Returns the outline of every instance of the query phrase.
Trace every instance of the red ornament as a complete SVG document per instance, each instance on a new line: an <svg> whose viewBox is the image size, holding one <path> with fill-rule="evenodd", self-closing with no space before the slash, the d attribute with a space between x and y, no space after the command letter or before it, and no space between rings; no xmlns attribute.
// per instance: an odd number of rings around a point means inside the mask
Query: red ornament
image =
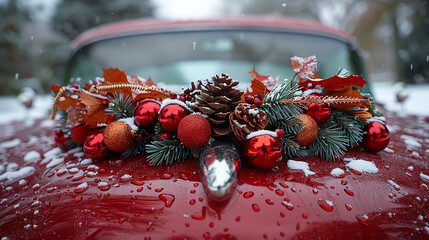
<svg viewBox="0 0 429 240"><path fill-rule="evenodd" d="M136 125L146 129L152 129L154 126L156 122L158 117L158 113L160 109L160 105L159 102L150 100L151 101L144 101L139 103L136 108L134 113L135 123Z"/></svg>
<svg viewBox="0 0 429 240"><path fill-rule="evenodd" d="M104 143L104 140L103 133L98 131L89 135L85 141L84 144L83 148L86 155L90 158L94 160L101 160L106 159L110 151Z"/></svg>
<svg viewBox="0 0 429 240"><path fill-rule="evenodd" d="M384 149L388 146L390 139L390 135L388 130L386 126L379 122L370 122L364 129L364 133L362 141L360 144L366 151L373 152L373 153L378 152Z"/></svg>
<svg viewBox="0 0 429 240"><path fill-rule="evenodd" d="M282 159L283 150L281 141L278 137L274 137L268 134L257 136L247 140L245 148L245 156L247 160L254 168L262 170L267 170L277 166Z"/></svg>
<svg viewBox="0 0 429 240"><path fill-rule="evenodd" d="M331 106L324 104L307 104L308 109L304 112L307 114L311 116L316 122L318 126L320 126L327 122L331 116L332 110ZM317 97L321 96L320 94L316 94L315 93L308 95L311 97Z"/></svg>
<svg viewBox="0 0 429 240"><path fill-rule="evenodd" d="M72 139L77 142L77 143L82 144L84 143L87 137L91 132L92 131L88 126L81 124L70 129Z"/></svg>
<svg viewBox="0 0 429 240"><path fill-rule="evenodd" d="M55 133L55 142L57 146L58 147L64 151L68 151L69 149L67 144L67 140L68 141L72 139L70 136L66 135L63 134L65 133L61 130L56 130Z"/></svg>
<svg viewBox="0 0 429 240"><path fill-rule="evenodd" d="M185 117L183 119L178 126L177 132L179 140L187 147L196 148L201 147L206 144L209 140L211 135L211 126L208 120L202 116L197 114L193 114Z"/></svg>
<svg viewBox="0 0 429 240"><path fill-rule="evenodd" d="M161 125L164 129L165 131L170 132L176 132L179 124L180 122L189 112L188 110L180 105L176 104L171 104L164 107L160 110L158 120Z"/></svg>

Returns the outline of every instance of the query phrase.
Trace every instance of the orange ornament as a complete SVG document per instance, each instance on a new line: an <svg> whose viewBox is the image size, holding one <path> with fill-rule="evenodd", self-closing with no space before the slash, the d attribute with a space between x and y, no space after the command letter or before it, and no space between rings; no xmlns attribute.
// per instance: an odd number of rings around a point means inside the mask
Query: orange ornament
<svg viewBox="0 0 429 240"><path fill-rule="evenodd" d="M122 152L128 149L134 142L134 138L132 134L132 130L130 126L126 123L121 121L115 121L111 123L105 128L105 129L103 133L104 137L104 142L107 147L111 150L115 152Z"/></svg>
<svg viewBox="0 0 429 240"><path fill-rule="evenodd" d="M307 146L311 144L316 140L318 133L318 126L316 122L310 115L306 114L302 114L294 116L299 119L303 122L303 130L300 132L296 134L295 139L297 143L301 146Z"/></svg>

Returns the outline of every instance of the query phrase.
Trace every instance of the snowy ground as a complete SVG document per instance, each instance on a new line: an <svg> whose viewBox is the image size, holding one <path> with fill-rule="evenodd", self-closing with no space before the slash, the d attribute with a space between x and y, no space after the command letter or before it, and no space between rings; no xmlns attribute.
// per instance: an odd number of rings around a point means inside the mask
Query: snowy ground
<svg viewBox="0 0 429 240"><path fill-rule="evenodd" d="M402 104L398 104L396 101L396 93L399 88L394 84L387 82L382 82L380 83L372 83L373 94L376 99L377 103L383 104L386 109L390 111L394 111L399 113L425 116L429 116L429 108L427 105L429 102L429 84L410 85L406 87L408 94L407 100ZM28 110L20 103L16 97L10 96L0 97L0 124L5 124L13 121L26 119L31 120L47 116L51 107L51 96L38 96L35 100L32 108Z"/></svg>

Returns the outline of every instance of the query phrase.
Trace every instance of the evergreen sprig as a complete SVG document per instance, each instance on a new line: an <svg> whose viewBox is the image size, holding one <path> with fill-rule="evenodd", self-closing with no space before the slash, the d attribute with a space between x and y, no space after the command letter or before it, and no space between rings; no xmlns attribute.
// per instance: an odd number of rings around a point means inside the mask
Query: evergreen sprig
<svg viewBox="0 0 429 240"><path fill-rule="evenodd" d="M118 93L113 93L113 98L112 96L108 96L108 100L110 101L109 107L104 111L106 111L106 115L108 115L113 113L116 117L118 119L133 117L134 115L134 106L132 103L132 99L129 95L124 98L124 93L116 94Z"/></svg>
<svg viewBox="0 0 429 240"><path fill-rule="evenodd" d="M134 141L133 145L127 149L127 150L122 153L122 156L126 158L134 157L140 155L142 155L145 151L145 141L136 141L138 140Z"/></svg>
<svg viewBox="0 0 429 240"><path fill-rule="evenodd" d="M284 79L283 83L279 84L270 92L264 96L263 103L260 108L266 112L270 125L278 125L279 122L291 117L298 115L302 113L305 106L304 104L286 104L280 103L280 100L286 99L290 99L297 96L301 88L296 84L291 86L291 80Z"/></svg>
<svg viewBox="0 0 429 240"><path fill-rule="evenodd" d="M309 147L309 148L315 155L320 157L326 160L333 161L338 159L345 154L346 149L349 145L349 141L344 130L336 125L324 124L319 129L318 135L316 139Z"/></svg>
<svg viewBox="0 0 429 240"><path fill-rule="evenodd" d="M293 117L290 117L283 119L278 122L279 124L278 128L280 128L284 131L282 132L294 134L301 132L303 129L303 124L304 124L299 118Z"/></svg>
<svg viewBox="0 0 429 240"><path fill-rule="evenodd" d="M361 122L359 120L357 116L353 115L346 114L345 112L339 111L333 111L332 114L332 120L334 120L330 122L331 125L335 125L343 130L349 142L349 146L353 147L358 144L362 140L363 132L363 126Z"/></svg>
<svg viewBox="0 0 429 240"><path fill-rule="evenodd" d="M295 157L302 157L305 155L303 151L302 150L301 152L302 148L299 144L294 141L294 136L292 135L287 135L287 134L281 138L283 147L283 152L285 157L289 159Z"/></svg>
<svg viewBox="0 0 429 240"><path fill-rule="evenodd" d="M192 153L191 148L184 146L180 141L176 139L177 140L169 140L153 141L149 144L146 145L146 151L148 154L147 161L153 165L158 166L164 164L166 165L182 161L189 157Z"/></svg>

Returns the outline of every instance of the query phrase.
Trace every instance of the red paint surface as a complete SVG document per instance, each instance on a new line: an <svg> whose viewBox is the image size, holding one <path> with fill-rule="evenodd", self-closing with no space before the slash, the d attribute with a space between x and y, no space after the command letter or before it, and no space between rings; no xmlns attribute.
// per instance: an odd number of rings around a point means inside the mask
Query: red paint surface
<svg viewBox="0 0 429 240"><path fill-rule="evenodd" d="M28 182L23 186L19 186L17 181L0 180L0 199L6 199L0 205L0 236L12 239L141 239L148 237L155 239L177 238L206 239L228 238L235 239L265 238L272 239L314 239L318 237L325 239L428 239L429 235L425 229L429 222L428 183L420 177L420 173L429 175L427 150L429 143L425 140L429 133L429 125L423 118L411 117L405 118L387 113L386 117L391 134L390 147L395 153L383 151L377 154L363 152L359 149L351 150L345 156L373 161L379 170L376 174L356 174L346 169L344 161L329 162L316 158L294 159L306 161L316 174L306 177L302 172L289 170L284 159L275 171L256 171L244 163L238 179L238 187L230 201L220 205L208 201L199 180L197 159L190 159L173 165L156 167L148 165L143 157L128 159L115 158L93 164L100 168L89 171L98 172L95 176L74 181L71 173L54 174L69 164L76 164L87 157L69 153L63 163L52 168L46 168L46 164L23 162L24 154L32 149L43 155L54 147L54 134L52 129L40 128L37 121L34 127L26 127L22 122L0 127L0 132L14 128L15 136L7 138L0 137L1 142L19 138L23 141L19 146L0 153L1 161L16 162L20 167L35 166L37 173L25 178ZM422 146L413 148L404 143L403 135L413 136ZM330 176L330 171L337 167L346 170L343 179ZM83 182L88 182L88 187L85 191L76 193L75 189ZM333 202L331 211L324 210L321 203L326 200ZM111 187L106 192L98 188L99 181L108 183ZM119 181L126 174L132 175L131 180L126 182ZM77 165L78 169L87 172L87 166ZM39 140L31 144L30 136L36 136ZM400 188L393 187L387 180L393 180ZM413 171L407 168L413 165ZM37 182L40 186L33 187Z"/></svg>

